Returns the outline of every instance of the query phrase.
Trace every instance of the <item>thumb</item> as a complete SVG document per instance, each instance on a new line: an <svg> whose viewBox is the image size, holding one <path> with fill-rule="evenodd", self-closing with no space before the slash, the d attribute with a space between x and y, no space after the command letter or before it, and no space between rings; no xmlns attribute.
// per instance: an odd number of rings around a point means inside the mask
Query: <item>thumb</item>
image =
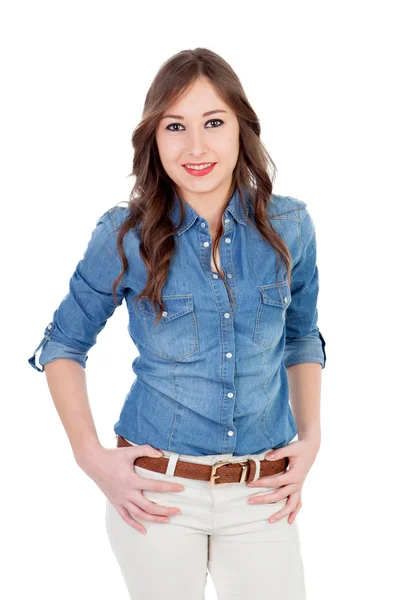
<svg viewBox="0 0 396 600"><path fill-rule="evenodd" d="M158 457L163 455L163 452L147 444L143 444L135 447L137 450L137 456L147 456Z"/></svg>

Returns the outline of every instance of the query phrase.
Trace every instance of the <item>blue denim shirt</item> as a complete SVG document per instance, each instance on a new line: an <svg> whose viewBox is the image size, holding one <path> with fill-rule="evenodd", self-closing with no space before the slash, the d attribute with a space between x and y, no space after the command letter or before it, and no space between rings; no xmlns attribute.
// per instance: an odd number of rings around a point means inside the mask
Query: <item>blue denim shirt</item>
<svg viewBox="0 0 396 600"><path fill-rule="evenodd" d="M246 221L236 189L223 215L224 232L220 244L220 262L236 302L234 311L224 283L211 266L211 238L208 222L185 202L186 218L175 236L177 246L162 293L165 310L158 325L154 326L155 312L145 296L135 308L134 299L146 282L147 272L139 253L139 228L130 230L123 240L130 267L117 290L119 301L125 300L129 315L128 331L139 353L131 365L135 375L113 432L137 443L188 455L229 454L237 456L261 452L288 444L298 433L289 402L289 393L286 367L295 363L314 362L326 366L325 341L317 326L318 269L316 263L316 242L314 225L304 202L291 197L272 195L268 211L274 229L288 245L292 258L292 281L289 287L286 278L286 269L282 260L277 283L275 254L272 248ZM68 358L86 367L87 354L116 307L112 297L111 283L122 270L116 246L116 231L127 215L128 207L114 206L98 219L83 257L78 263L69 283L69 291L58 307L29 363L42 373L35 361L37 351L42 347L39 362L42 366L59 358ZM251 196L247 192L243 199L249 216L254 219ZM176 201L170 217L178 224L179 209Z"/></svg>

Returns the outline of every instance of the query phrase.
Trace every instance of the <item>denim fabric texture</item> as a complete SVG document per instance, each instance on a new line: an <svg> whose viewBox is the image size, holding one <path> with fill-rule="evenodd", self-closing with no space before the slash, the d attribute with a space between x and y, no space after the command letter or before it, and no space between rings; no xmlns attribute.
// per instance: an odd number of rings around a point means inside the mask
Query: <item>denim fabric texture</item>
<svg viewBox="0 0 396 600"><path fill-rule="evenodd" d="M272 195L267 210L273 228L287 244L292 257L292 284L287 283L285 266L272 248L246 220L238 191L236 188L223 215L224 233L219 244L220 261L236 303L233 309L226 287L211 265L211 238L208 222L182 199L186 213L183 223L176 195L169 215L178 229L175 234L176 248L162 293L165 309L156 327L154 308L144 296L135 308L134 299L146 283L147 272L139 253L139 228L131 229L124 238L124 247L130 266L117 289L117 298L126 304L129 316L128 331L139 353L132 363L134 377L113 432L139 444L149 444L157 448L189 455L229 454L239 456L285 446L297 435L297 427L291 411L286 367L295 363L314 362L326 367L325 341L318 327L317 303L319 287L314 223L304 202L293 197ZM72 359L85 368L89 351L116 307L112 297L112 283L121 271L121 262L116 246L117 230L128 215L128 207L115 205L98 219L84 254L71 277L68 291L45 329L43 338L28 362L37 371L44 372L36 363L36 355L40 349L39 364L45 365L59 358ZM251 191L245 189L242 201L250 218L254 221Z"/></svg>

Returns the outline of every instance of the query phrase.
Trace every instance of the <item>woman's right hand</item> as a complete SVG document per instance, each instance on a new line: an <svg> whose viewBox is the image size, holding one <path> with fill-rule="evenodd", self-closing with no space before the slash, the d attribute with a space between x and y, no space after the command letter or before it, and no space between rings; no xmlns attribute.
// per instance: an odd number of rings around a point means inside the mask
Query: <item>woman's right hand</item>
<svg viewBox="0 0 396 600"><path fill-rule="evenodd" d="M170 520L166 516L180 513L179 508L163 506L149 500L142 494L143 490L170 492L182 491L184 487L178 484L140 477L134 470L134 462L137 457L143 456L158 457L158 450L147 444L129 447L119 447L112 449L101 447L88 460L80 461L79 465L98 486L113 505L124 521L142 533L146 533L145 529L132 515L144 520L166 523Z"/></svg>

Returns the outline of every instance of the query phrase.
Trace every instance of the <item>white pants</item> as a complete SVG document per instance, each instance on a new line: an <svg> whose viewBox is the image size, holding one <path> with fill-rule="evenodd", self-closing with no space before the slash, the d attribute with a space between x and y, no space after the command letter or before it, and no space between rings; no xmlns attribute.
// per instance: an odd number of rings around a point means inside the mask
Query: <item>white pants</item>
<svg viewBox="0 0 396 600"><path fill-rule="evenodd" d="M220 484L213 488L208 481L194 480L173 475L177 459L211 465L220 460L240 461L249 457L262 460L267 452L245 456L219 455L197 456L178 454L164 450L163 456L170 458L167 474L159 473L135 465L134 469L141 477L183 484L185 489L180 492L163 492L143 491L145 497L164 506L179 507L182 513L169 516L169 523L158 523L136 518L147 530L146 536L125 522L110 502L106 498L106 529L109 540L132 600L204 600L207 575L209 570L219 600L305 600L306 596L303 567L297 521L288 524L288 515L270 524L267 519L286 504L286 498L278 503L250 505L246 502L250 496L273 492L276 488L267 487L249 488L243 483Z"/></svg>

